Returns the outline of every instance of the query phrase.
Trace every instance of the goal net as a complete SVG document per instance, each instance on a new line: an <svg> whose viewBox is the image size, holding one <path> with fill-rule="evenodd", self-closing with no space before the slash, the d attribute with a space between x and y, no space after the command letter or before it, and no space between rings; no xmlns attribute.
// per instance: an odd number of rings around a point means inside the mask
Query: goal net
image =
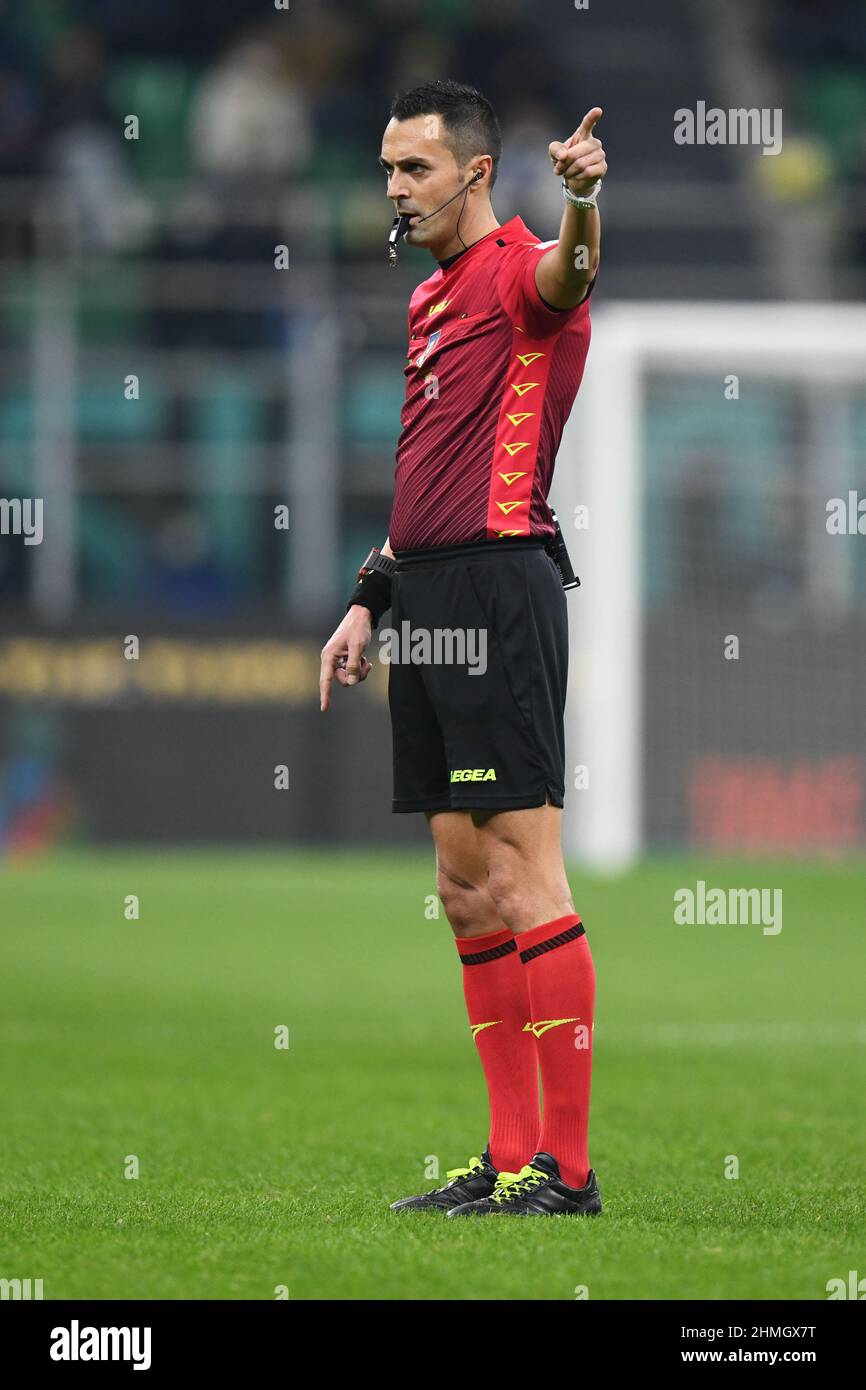
<svg viewBox="0 0 866 1390"><path fill-rule="evenodd" d="M866 309L851 305L619 303L597 311L585 379L560 447L552 496L583 587L569 595L571 654L567 719L566 851L588 865L608 871L626 867L644 854L691 849L722 854L857 854L866 849Z"/></svg>

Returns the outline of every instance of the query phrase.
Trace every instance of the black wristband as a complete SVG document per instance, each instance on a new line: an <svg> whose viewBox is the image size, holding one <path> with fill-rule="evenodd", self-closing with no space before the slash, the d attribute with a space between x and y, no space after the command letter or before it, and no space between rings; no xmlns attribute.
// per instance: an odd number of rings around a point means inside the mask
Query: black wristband
<svg viewBox="0 0 866 1390"><path fill-rule="evenodd" d="M361 575L347 605L347 611L353 604L359 604L367 607L371 613L372 627L377 627L379 619L391 607L391 593L392 581L388 576L377 570L371 570Z"/></svg>

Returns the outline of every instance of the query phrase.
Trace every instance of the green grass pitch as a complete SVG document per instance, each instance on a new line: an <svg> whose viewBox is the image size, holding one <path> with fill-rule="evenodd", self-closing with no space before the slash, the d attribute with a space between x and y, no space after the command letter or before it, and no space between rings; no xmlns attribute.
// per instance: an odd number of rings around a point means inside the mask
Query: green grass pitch
<svg viewBox="0 0 866 1390"><path fill-rule="evenodd" d="M388 1201L435 1185L423 1177L427 1157L438 1159L442 1176L485 1145L486 1093L464 1012L459 969L447 922L426 917L427 895L434 893L432 855L69 852L0 874L0 1032L5 1074L0 1132L0 1277L42 1278L45 1298L270 1299L285 1285L291 1299L570 1299L585 1285L591 1299L825 1299L827 1280L865 1269L863 1173L866 1030L863 1008L865 866L665 860L612 880L571 873L576 905L584 916L596 966L597 1000L590 1151L606 1207L600 1219L450 1222L432 1213L395 1216ZM784 926L776 937L755 926L676 926L673 891L700 878L715 886L783 888ZM124 899L140 896L140 920L125 920ZM278 1026L289 1027L288 1050L273 1046ZM724 1176L729 1154L740 1162L737 1180ZM137 1156L140 1176L123 1176L129 1155Z"/></svg>

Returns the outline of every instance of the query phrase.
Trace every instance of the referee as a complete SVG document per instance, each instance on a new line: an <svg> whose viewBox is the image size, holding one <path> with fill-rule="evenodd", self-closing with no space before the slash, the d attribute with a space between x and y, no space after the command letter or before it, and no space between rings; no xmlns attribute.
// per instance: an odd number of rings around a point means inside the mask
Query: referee
<svg viewBox="0 0 866 1390"><path fill-rule="evenodd" d="M348 688L367 678L372 630L389 607L399 652L389 665L395 812L425 812L435 844L438 894L456 938L466 1003L490 1098L488 1147L438 1189L393 1203L393 1210L437 1208L451 1216L593 1214L602 1210L598 1185L587 1155L595 976L588 940L572 900L561 848L568 634L563 572L553 557L558 529L547 499L561 435L581 380L590 339L589 299L599 262L600 224L595 198L608 166L594 128L603 111L592 107L569 139L548 145L552 171L562 182L564 205L558 241L540 242L517 215L500 224L490 202L501 153L500 127L490 103L473 87L443 79L395 96L379 160L407 243L428 249L437 266L410 296L405 396L388 539L366 557L343 621L321 651L321 709L328 710L333 680Z"/></svg>

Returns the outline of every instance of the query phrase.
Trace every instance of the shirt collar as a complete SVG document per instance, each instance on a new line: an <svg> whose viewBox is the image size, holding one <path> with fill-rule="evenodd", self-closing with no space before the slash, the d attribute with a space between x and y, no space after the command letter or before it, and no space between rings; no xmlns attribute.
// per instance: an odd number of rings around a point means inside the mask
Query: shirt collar
<svg viewBox="0 0 866 1390"><path fill-rule="evenodd" d="M519 216L514 216L505 223L493 229L468 247L437 263L439 269L445 271L479 247L489 243L495 244L498 240L507 244L526 239L532 239L532 235Z"/></svg>

